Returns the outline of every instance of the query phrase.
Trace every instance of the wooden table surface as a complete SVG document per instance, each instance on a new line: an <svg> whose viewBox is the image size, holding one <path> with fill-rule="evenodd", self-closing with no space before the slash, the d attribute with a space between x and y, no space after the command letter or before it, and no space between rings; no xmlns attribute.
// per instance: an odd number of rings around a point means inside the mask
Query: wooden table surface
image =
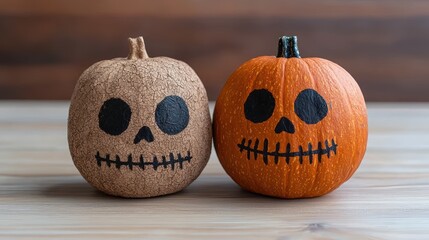
<svg viewBox="0 0 429 240"><path fill-rule="evenodd" d="M369 104L369 139L368 148L364 161L354 177L333 193L319 198L299 200L283 200L261 196L243 191L225 174L214 153L202 175L185 190L177 194L158 198L133 200L111 197L96 191L86 183L76 170L69 155L66 134L67 102L4 102L0 103L0 239L81 239L85 238L118 239L132 238L167 239L294 239L429 239L429 104Z"/></svg>

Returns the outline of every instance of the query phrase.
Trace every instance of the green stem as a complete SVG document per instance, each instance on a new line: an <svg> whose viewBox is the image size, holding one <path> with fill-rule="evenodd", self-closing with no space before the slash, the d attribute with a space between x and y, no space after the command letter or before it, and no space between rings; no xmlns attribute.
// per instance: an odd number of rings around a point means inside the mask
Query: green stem
<svg viewBox="0 0 429 240"><path fill-rule="evenodd" d="M299 49L298 51L297 37L295 36L284 36L280 38L279 37L278 49L277 58L283 57L286 58L294 58L292 57L300 58Z"/></svg>

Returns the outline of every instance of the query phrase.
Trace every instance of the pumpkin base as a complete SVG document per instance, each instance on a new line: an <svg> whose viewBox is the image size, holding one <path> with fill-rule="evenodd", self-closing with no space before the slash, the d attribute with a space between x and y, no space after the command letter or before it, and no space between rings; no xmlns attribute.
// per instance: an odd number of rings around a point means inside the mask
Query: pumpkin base
<svg viewBox="0 0 429 240"><path fill-rule="evenodd" d="M332 192L338 188L338 187L328 191L324 193L311 195L296 196L284 195L275 194L267 193L263 193L245 188L245 187L240 186L243 190L251 193L254 194L261 196L261 195L267 197L279 199L291 200L298 199L308 199L322 197Z"/></svg>

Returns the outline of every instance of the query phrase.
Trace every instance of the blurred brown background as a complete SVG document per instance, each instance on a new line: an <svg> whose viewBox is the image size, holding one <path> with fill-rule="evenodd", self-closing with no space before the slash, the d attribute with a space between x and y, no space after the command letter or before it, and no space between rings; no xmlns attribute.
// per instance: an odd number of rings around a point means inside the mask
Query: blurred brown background
<svg viewBox="0 0 429 240"><path fill-rule="evenodd" d="M278 0L216 0L168 1L164 0L150 1L134 0L116 1L60 0L56 1L42 0L0 0L0 99L69 99L75 83L83 70L96 61L128 55L127 37L144 35L150 56L167 56L183 60L195 69L204 83L211 99L215 99L228 76L244 61L259 55L275 55L278 37L282 35L297 35L302 57L317 56L329 59L341 65L353 75L360 85L368 101L429 101L429 80L429 0L380 0L376 1L338 0L317 1L301 0L284 1Z"/></svg>

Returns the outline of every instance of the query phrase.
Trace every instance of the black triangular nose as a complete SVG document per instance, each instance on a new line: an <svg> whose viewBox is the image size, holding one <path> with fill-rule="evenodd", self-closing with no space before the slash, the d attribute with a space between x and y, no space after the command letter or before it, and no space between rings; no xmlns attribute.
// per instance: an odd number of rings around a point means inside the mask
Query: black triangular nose
<svg viewBox="0 0 429 240"><path fill-rule="evenodd" d="M135 137L134 141L134 145L135 144L139 143L142 139L147 140L145 141L150 142L154 141L154 138L152 133L149 127L145 126L143 126L139 131Z"/></svg>
<svg viewBox="0 0 429 240"><path fill-rule="evenodd" d="M279 121L277 125L276 126L275 131L276 133L280 133L284 131L288 133L294 133L295 131L294 125L293 124L288 118L284 117L282 117Z"/></svg>

